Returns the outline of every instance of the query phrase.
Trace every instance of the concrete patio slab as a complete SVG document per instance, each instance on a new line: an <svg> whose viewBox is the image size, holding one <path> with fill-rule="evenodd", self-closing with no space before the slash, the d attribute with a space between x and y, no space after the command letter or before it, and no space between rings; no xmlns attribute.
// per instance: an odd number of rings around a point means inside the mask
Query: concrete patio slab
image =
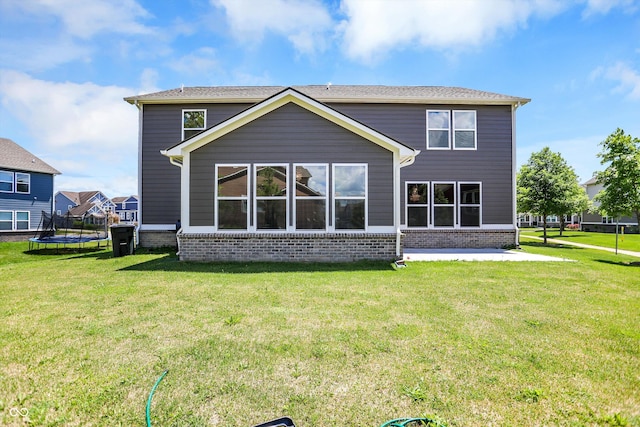
<svg viewBox="0 0 640 427"><path fill-rule="evenodd" d="M560 262L573 261L568 259L534 254L528 253L521 250L485 249L418 249L406 248L404 251L403 260L408 262L419 261L531 261Z"/></svg>

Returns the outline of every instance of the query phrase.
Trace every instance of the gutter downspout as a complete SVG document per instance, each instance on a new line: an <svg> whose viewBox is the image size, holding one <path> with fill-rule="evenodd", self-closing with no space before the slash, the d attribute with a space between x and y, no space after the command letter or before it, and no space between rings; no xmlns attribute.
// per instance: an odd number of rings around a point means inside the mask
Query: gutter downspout
<svg viewBox="0 0 640 427"><path fill-rule="evenodd" d="M514 244L516 248L519 248L519 233L520 231L518 226L517 197L517 174L516 167L517 163L516 152L516 110L522 105L519 100L516 104L512 104L512 185L513 210L512 215L513 226L516 232L515 235L515 240Z"/></svg>

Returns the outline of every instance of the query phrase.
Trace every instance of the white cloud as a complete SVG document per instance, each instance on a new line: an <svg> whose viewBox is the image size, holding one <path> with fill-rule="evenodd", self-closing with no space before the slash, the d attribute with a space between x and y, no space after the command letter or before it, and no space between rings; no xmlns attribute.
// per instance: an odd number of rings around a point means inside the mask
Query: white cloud
<svg viewBox="0 0 640 427"><path fill-rule="evenodd" d="M619 62L609 67L601 67L592 73L592 76L597 77L601 76L618 82L618 87L617 85L613 92L626 94L629 99L640 100L640 72L633 69L625 63Z"/></svg>
<svg viewBox="0 0 640 427"><path fill-rule="evenodd" d="M231 32L242 41L256 43L261 41L265 32L272 32L287 37L298 52L309 54L324 49L325 45L324 35L333 25L330 15L320 1L314 0L263 0L259 1L247 0L210 0L215 7L224 8L229 21Z"/></svg>
<svg viewBox="0 0 640 427"><path fill-rule="evenodd" d="M197 77L200 81L206 78L210 78L213 73L219 72L222 68L216 56L216 52L213 48L207 47L202 47L191 53L183 56L179 58L174 62L170 64L171 68L185 75Z"/></svg>
<svg viewBox="0 0 640 427"><path fill-rule="evenodd" d="M482 0L436 1L406 0L394 2L383 0L342 0L342 10L348 19L341 24L344 39L345 49L348 56L354 59L368 61L376 60L390 50L410 45L434 49L462 48L480 45L495 38L498 33L512 31L526 24L528 19L535 15L550 16L558 14L567 4L558 0Z"/></svg>
<svg viewBox="0 0 640 427"><path fill-rule="evenodd" d="M636 6L634 4L636 0L586 0L586 6L583 12L583 17L586 18L596 15L602 14L603 15L609 13L613 9L619 7L623 8L626 11L631 11L635 10Z"/></svg>
<svg viewBox="0 0 640 427"><path fill-rule="evenodd" d="M4 0L3 8L11 10L19 9L33 15L51 15L61 20L67 33L73 36L81 38L89 38L101 32L132 34L149 34L152 30L137 21L141 19L149 18L150 14L134 0L94 0L88 1L66 0Z"/></svg>
<svg viewBox="0 0 640 427"><path fill-rule="evenodd" d="M11 70L0 70L0 100L4 111L12 116L26 129L39 153L44 152L44 159L64 174L56 180L56 187L61 188L62 183L70 186L63 189L102 189L110 186L122 188L125 194L137 192L137 186L131 184L131 178L137 175L137 144L138 116L136 108L126 103L122 98L136 93L133 89L114 86L101 86L91 83L80 84L67 82L61 83L36 79L26 74ZM95 182L91 188L83 187L84 183Z"/></svg>

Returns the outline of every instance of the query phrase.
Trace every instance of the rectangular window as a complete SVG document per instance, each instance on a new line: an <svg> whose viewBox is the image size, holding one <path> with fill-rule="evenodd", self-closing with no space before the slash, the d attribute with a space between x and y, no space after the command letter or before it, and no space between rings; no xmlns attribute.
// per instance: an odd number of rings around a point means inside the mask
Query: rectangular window
<svg viewBox="0 0 640 427"><path fill-rule="evenodd" d="M476 111L470 110L453 110L453 129L454 141L453 148L457 150L475 150L477 142L476 121Z"/></svg>
<svg viewBox="0 0 640 427"><path fill-rule="evenodd" d="M20 173L16 172L16 193L21 193L28 194L30 191L30 174L24 173Z"/></svg>
<svg viewBox="0 0 640 427"><path fill-rule="evenodd" d="M479 227L481 224L481 183L462 183L459 184L459 219L460 227Z"/></svg>
<svg viewBox="0 0 640 427"><path fill-rule="evenodd" d="M183 117L182 120L182 139L185 140L206 129L206 110L202 109L197 110L183 110L182 113Z"/></svg>
<svg viewBox="0 0 640 427"><path fill-rule="evenodd" d="M287 207L287 175L288 165L255 165L255 211L256 219L255 223L258 230L285 230L288 224L287 217L288 208Z"/></svg>
<svg viewBox="0 0 640 427"><path fill-rule="evenodd" d="M424 228L428 227L429 221L429 182L406 182L406 221L408 227L419 228Z"/></svg>
<svg viewBox="0 0 640 427"><path fill-rule="evenodd" d="M352 229L363 230L366 228L367 208L367 187L368 173L366 164L333 164L334 222L335 230L345 230Z"/></svg>
<svg viewBox="0 0 640 427"><path fill-rule="evenodd" d="M14 190L13 183L14 185L14 174L13 172L5 171L0 170L0 192L13 192Z"/></svg>
<svg viewBox="0 0 640 427"><path fill-rule="evenodd" d="M13 230L13 212L11 211L0 211L0 230L4 231L9 230Z"/></svg>
<svg viewBox="0 0 640 427"><path fill-rule="evenodd" d="M18 230L29 230L29 214L31 214L27 211L16 211L16 218L15 229Z"/></svg>
<svg viewBox="0 0 640 427"><path fill-rule="evenodd" d="M295 171L295 228L298 230L325 230L327 225L328 208L327 201L328 171L328 165L324 164L298 164L294 165Z"/></svg>
<svg viewBox="0 0 640 427"><path fill-rule="evenodd" d="M427 113L427 149L450 149L450 111L446 110L429 110Z"/></svg>
<svg viewBox="0 0 640 427"><path fill-rule="evenodd" d="M432 209L433 227L454 227L456 222L455 219L455 183L451 182L445 183L432 183L432 190L433 204Z"/></svg>
<svg viewBox="0 0 640 427"><path fill-rule="evenodd" d="M249 178L248 173L249 169L249 165L216 165L216 175L217 183L215 191L215 210L216 224L218 229L227 230L246 230L248 227L248 211L247 207L249 194Z"/></svg>

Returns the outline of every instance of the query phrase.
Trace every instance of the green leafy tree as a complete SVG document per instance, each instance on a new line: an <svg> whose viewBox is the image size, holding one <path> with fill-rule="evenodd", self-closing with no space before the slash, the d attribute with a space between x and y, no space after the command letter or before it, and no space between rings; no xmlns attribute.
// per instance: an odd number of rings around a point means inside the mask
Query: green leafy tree
<svg viewBox="0 0 640 427"><path fill-rule="evenodd" d="M599 203L599 211L608 216L615 217L634 215L640 223L640 138L634 138L630 135L626 135L622 129L619 128L600 143L602 150L598 155L602 165L608 165L604 171L596 173L597 182L605 188L595 196L594 200Z"/></svg>
<svg viewBox="0 0 640 427"><path fill-rule="evenodd" d="M527 163L522 166L517 176L517 203L519 212L529 212L543 217L543 229L544 243L547 244L547 216L554 214L560 216L569 211L573 214L575 208L581 206L575 206L566 200L572 196L577 185L577 177L574 171L566 162L559 153L552 152L549 147L545 147L541 151L533 153Z"/></svg>
<svg viewBox="0 0 640 427"><path fill-rule="evenodd" d="M565 226L565 217L570 216L577 213L581 213L590 209L591 203L585 189L579 184L578 177L573 168L569 166L566 166L570 169L566 173L570 180L565 190L564 197L559 201L557 214L560 219L560 236L562 236Z"/></svg>

